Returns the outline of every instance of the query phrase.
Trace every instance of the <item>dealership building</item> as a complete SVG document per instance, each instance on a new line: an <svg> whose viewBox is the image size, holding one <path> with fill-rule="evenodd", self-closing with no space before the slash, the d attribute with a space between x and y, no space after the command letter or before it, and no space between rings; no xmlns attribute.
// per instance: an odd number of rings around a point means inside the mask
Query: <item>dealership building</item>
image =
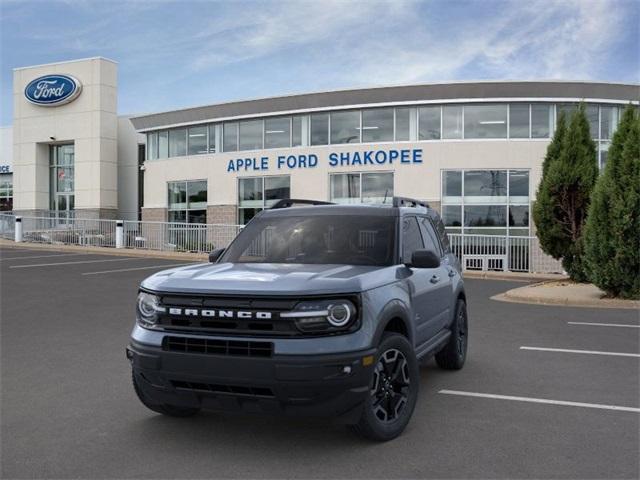
<svg viewBox="0 0 640 480"><path fill-rule="evenodd" d="M258 212L282 198L307 198L342 203L383 203L398 195L425 200L441 212L451 232L520 236L533 234L530 210L541 175L542 162L560 112L570 112L584 101L601 168L606 162L609 145L623 107L640 99L640 85L574 81L512 81L466 82L368 88L301 94L225 103L143 115L117 115L117 63L103 58L88 59L15 69L13 88L14 116L12 128L2 130L0 205L23 215L55 215L217 224L244 224ZM13 196L2 201L3 188Z"/></svg>

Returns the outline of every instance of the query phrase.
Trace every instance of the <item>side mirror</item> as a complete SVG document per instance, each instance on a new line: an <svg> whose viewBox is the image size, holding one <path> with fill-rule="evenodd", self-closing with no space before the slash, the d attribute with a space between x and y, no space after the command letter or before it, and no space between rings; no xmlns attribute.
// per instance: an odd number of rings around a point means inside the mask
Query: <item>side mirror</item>
<svg viewBox="0 0 640 480"><path fill-rule="evenodd" d="M406 266L416 268L436 268L440 266L441 260L436 253L431 250L421 249L413 252L411 260L411 264Z"/></svg>
<svg viewBox="0 0 640 480"><path fill-rule="evenodd" d="M208 257L210 263L216 263L220 256L224 253L225 249L224 248L220 248L214 250L210 252Z"/></svg>

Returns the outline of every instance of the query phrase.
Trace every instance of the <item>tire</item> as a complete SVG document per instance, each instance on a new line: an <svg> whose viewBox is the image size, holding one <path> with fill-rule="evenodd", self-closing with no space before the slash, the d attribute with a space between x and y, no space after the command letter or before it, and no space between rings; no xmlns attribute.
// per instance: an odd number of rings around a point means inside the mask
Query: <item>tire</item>
<svg viewBox="0 0 640 480"><path fill-rule="evenodd" d="M183 407L165 404L153 404L143 392L139 385L134 373L132 371L132 382L136 394L143 405L154 412L173 417L189 417L197 414L200 410L199 408Z"/></svg>
<svg viewBox="0 0 640 480"><path fill-rule="evenodd" d="M408 424L413 413L418 395L420 378L418 364L413 348L405 337L396 333L386 333L383 337L376 353L376 361L370 384L370 393L364 403L361 417L356 424L350 426L351 430L365 438L376 441L388 441L400 435Z"/></svg>
<svg viewBox="0 0 640 480"><path fill-rule="evenodd" d="M463 367L466 359L468 342L468 319L465 300L459 298L456 305L455 316L451 328L451 336L448 342L442 350L436 354L435 359L438 366L443 369L450 370L458 370Z"/></svg>

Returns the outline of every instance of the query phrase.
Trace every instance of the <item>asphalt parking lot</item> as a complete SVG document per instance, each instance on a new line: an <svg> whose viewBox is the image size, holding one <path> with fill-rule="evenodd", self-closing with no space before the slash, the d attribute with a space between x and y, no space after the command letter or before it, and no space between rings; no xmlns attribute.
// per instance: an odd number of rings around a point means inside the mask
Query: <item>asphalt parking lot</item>
<svg viewBox="0 0 640 480"><path fill-rule="evenodd" d="M1 247L0 252L1 340L1 478L516 478L638 478L640 442L640 324L638 311L537 306L497 302L488 298L522 283L486 280L467 280L470 326L469 359L462 372L441 372L432 361L423 366L420 397L411 424L400 438L382 445L363 441L338 426L323 421L205 413L189 419L166 418L150 412L139 403L131 387L129 367L123 352L132 326L137 284L147 275L183 261Z"/></svg>

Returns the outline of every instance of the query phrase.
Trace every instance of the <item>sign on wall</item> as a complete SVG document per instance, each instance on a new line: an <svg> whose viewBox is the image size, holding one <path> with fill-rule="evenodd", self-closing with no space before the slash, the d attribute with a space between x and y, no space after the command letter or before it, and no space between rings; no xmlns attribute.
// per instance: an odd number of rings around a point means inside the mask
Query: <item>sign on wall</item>
<svg viewBox="0 0 640 480"><path fill-rule="evenodd" d="M55 74L57 75L48 75L37 78L33 80L25 87L24 94L27 100L34 104L42 106L59 106L70 102L76 99L82 91L82 85L79 80L69 75Z"/></svg>
<svg viewBox="0 0 640 480"><path fill-rule="evenodd" d="M0 165L0 174L5 173L12 173L12 170L11 165Z"/></svg>

